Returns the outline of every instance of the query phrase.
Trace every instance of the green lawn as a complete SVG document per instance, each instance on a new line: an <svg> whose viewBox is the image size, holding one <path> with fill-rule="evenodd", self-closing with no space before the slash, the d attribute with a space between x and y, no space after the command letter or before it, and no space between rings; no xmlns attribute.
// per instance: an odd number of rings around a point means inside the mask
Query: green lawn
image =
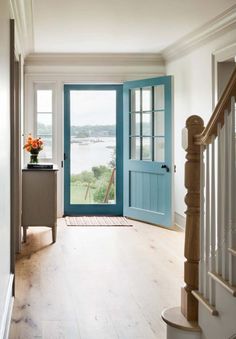
<svg viewBox="0 0 236 339"><path fill-rule="evenodd" d="M71 177L71 204L83 204L104 203L105 196L111 180L113 171L112 168L106 166L100 165L102 166L93 167L91 171L84 171L79 174L73 174ZM108 200L114 200L114 183L112 183L109 192Z"/></svg>
<svg viewBox="0 0 236 339"><path fill-rule="evenodd" d="M86 201L85 198L87 187L78 182L74 182L76 183L71 183L71 203L74 204L83 204L94 203L93 196L95 189L90 188L87 197Z"/></svg>

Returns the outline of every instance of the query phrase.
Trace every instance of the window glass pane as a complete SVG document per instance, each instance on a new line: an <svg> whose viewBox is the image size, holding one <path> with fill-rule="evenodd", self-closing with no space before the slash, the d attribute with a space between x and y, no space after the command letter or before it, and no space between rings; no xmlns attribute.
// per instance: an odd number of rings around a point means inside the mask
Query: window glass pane
<svg viewBox="0 0 236 339"><path fill-rule="evenodd" d="M131 159L136 160L140 160L140 138L138 137L131 137Z"/></svg>
<svg viewBox="0 0 236 339"><path fill-rule="evenodd" d="M146 113L142 115L142 134L145 136L151 136L152 134L152 114L150 113Z"/></svg>
<svg viewBox="0 0 236 339"><path fill-rule="evenodd" d="M140 110L140 89L132 89L131 92L131 112L139 112Z"/></svg>
<svg viewBox="0 0 236 339"><path fill-rule="evenodd" d="M43 150L39 152L39 159L52 159L52 135L38 135L39 138L40 136L44 144L43 145Z"/></svg>
<svg viewBox="0 0 236 339"><path fill-rule="evenodd" d="M150 137L145 137L143 138L142 153L142 160L152 160L152 138Z"/></svg>
<svg viewBox="0 0 236 339"><path fill-rule="evenodd" d="M52 90L37 90L37 112L52 112Z"/></svg>
<svg viewBox="0 0 236 339"><path fill-rule="evenodd" d="M151 111L152 109L152 88L150 87L146 87L148 88L143 88L142 91L142 110L145 111Z"/></svg>
<svg viewBox="0 0 236 339"><path fill-rule="evenodd" d="M52 114L44 113L42 113L37 114L37 135L52 135Z"/></svg>
<svg viewBox="0 0 236 339"><path fill-rule="evenodd" d="M140 135L140 113L131 113L131 117L130 115L131 121L131 135L135 136L136 135Z"/></svg>
<svg viewBox="0 0 236 339"><path fill-rule="evenodd" d="M154 139L154 160L158 162L164 162L165 160L165 143L164 145L165 139L160 137Z"/></svg>
<svg viewBox="0 0 236 339"><path fill-rule="evenodd" d="M164 85L154 86L154 109L157 110L161 110L165 108L164 97Z"/></svg>
<svg viewBox="0 0 236 339"><path fill-rule="evenodd" d="M157 136L164 136L165 134L165 126L164 115L164 111L159 111L154 113L154 134Z"/></svg>

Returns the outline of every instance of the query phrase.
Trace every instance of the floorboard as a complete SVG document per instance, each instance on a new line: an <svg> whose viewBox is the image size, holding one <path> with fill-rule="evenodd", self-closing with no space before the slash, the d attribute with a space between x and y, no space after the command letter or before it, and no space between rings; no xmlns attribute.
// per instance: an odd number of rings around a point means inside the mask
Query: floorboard
<svg viewBox="0 0 236 339"><path fill-rule="evenodd" d="M180 305L180 288L183 283L183 252L184 234L181 230L172 231L162 228L134 221L134 227L66 227L64 219L60 219L58 229L58 239L55 244L51 244L51 230L46 228L29 228L27 242L23 247L22 253L17 257L16 270L16 294L10 330L10 339L31 339L36 338L51 339L166 339L166 328L160 316L163 309L170 306Z"/></svg>

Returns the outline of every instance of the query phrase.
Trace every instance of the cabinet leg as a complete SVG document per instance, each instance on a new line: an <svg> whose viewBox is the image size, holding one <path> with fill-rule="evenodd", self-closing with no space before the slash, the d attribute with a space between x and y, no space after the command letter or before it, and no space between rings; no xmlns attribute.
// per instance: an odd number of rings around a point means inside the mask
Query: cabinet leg
<svg viewBox="0 0 236 339"><path fill-rule="evenodd" d="M23 242L25 243L26 242L27 234L27 228L29 227L23 227Z"/></svg>
<svg viewBox="0 0 236 339"><path fill-rule="evenodd" d="M56 242L57 234L57 226L56 224L53 228L52 226L52 238L54 244Z"/></svg>

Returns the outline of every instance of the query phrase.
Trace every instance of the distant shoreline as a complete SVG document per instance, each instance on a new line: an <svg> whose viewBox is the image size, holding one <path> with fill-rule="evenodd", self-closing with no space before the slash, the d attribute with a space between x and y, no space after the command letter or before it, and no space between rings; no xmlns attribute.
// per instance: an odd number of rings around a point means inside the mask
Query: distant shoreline
<svg viewBox="0 0 236 339"><path fill-rule="evenodd" d="M103 165L107 166L112 159L114 151L116 148L116 137L104 137L102 138L76 138L79 142L75 142L71 140L71 174L78 174L84 171L90 171L93 166L98 166ZM99 141L95 140L99 139Z"/></svg>

